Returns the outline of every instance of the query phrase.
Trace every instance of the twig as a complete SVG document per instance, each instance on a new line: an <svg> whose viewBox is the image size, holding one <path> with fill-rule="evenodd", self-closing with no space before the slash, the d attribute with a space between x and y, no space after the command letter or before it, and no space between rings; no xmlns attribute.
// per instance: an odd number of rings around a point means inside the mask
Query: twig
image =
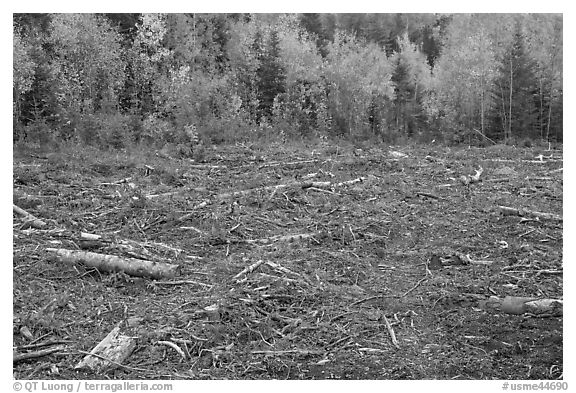
<svg viewBox="0 0 576 393"><path fill-rule="evenodd" d="M542 274L563 274L563 270L542 269L537 272L536 273L536 277L540 276Z"/></svg>
<svg viewBox="0 0 576 393"><path fill-rule="evenodd" d="M519 237L522 237L527 235L537 230L535 229L537 228L533 228L524 233L519 235Z"/></svg>
<svg viewBox="0 0 576 393"><path fill-rule="evenodd" d="M400 297L404 297L408 295L408 294L414 290L423 282L428 278L426 275L425 277L418 281L416 285L410 289L400 296Z"/></svg>
<svg viewBox="0 0 576 393"><path fill-rule="evenodd" d="M382 353L387 352L386 350L377 348L371 348L365 347L363 348L358 348L358 351L372 353Z"/></svg>
<svg viewBox="0 0 576 393"><path fill-rule="evenodd" d="M289 162L276 162L265 164L259 166L259 170L264 168L278 166L282 165L283 166L296 165L309 163L313 163L318 161L318 159L314 159L310 160L306 160Z"/></svg>
<svg viewBox="0 0 576 393"><path fill-rule="evenodd" d="M352 337L348 335L345 335L347 336L341 338L334 342L326 346L325 349L327 350L337 345L342 342L350 339Z"/></svg>
<svg viewBox="0 0 576 393"><path fill-rule="evenodd" d="M327 190L320 188L314 187L310 187L306 189L309 190L321 192L333 195L338 195L336 196L342 195L333 191Z"/></svg>
<svg viewBox="0 0 576 393"><path fill-rule="evenodd" d="M554 178L548 177L531 177L529 176L525 178L525 180L532 181L550 181L554 180Z"/></svg>
<svg viewBox="0 0 576 393"><path fill-rule="evenodd" d="M241 276L245 274L250 273L260 266L260 265L264 263L264 261L262 260L260 260L247 267L232 278L237 279Z"/></svg>
<svg viewBox="0 0 576 393"><path fill-rule="evenodd" d="M563 168L557 168L559 169L552 170L546 173L547 174L549 175L550 174L561 172L563 171Z"/></svg>
<svg viewBox="0 0 576 393"><path fill-rule="evenodd" d="M66 348L61 346L62 347L57 347L53 348L45 349L33 352L18 354L14 354L13 357L13 363L16 363L24 360L41 357L46 356L51 354L62 350Z"/></svg>
<svg viewBox="0 0 576 393"><path fill-rule="evenodd" d="M19 350L28 349L38 348L47 346L63 344L71 343L74 341L68 340L54 340L56 341L51 341L42 343L30 344L19 346L14 348Z"/></svg>
<svg viewBox="0 0 576 393"><path fill-rule="evenodd" d="M281 227L285 227L288 225L281 223L262 217L256 216L254 218L259 220L262 221L267 222Z"/></svg>
<svg viewBox="0 0 576 393"><path fill-rule="evenodd" d="M201 286L212 289L213 285L211 285L199 282L192 280L180 280L176 281L155 281L154 284L159 285L177 285L192 284Z"/></svg>
<svg viewBox="0 0 576 393"><path fill-rule="evenodd" d="M193 216L194 216L194 214L197 214L193 211L189 213L188 213L183 216L182 216L177 220L180 222L184 221ZM204 207L208 205L209 201L206 200L191 208L193 209L192 210L196 210Z"/></svg>
<svg viewBox="0 0 576 393"><path fill-rule="evenodd" d="M386 325L388 331L391 337L392 342L394 346L398 349L400 348L394 331L389 321L385 315L383 314L384 321Z"/></svg>
<svg viewBox="0 0 576 393"><path fill-rule="evenodd" d="M446 198L435 195L430 193L424 192L416 192L416 195L419 196L429 197L430 198L440 200L446 200Z"/></svg>
<svg viewBox="0 0 576 393"><path fill-rule="evenodd" d="M281 350L277 351L271 350L260 350L250 352L253 354L278 355L291 354L312 355L323 354L324 352L325 351L315 350L314 350L292 349L294 350Z"/></svg>
<svg viewBox="0 0 576 393"><path fill-rule="evenodd" d="M157 341L156 344L164 345L169 347L175 350L183 359L184 360L186 360L186 356L184 352L179 346L172 342L168 341Z"/></svg>
<svg viewBox="0 0 576 393"><path fill-rule="evenodd" d="M354 302L349 306L352 306L363 303L370 300L376 299L389 297L390 296L380 295L374 295L376 296L371 296Z"/></svg>
<svg viewBox="0 0 576 393"><path fill-rule="evenodd" d="M497 143L493 140L488 137L480 131L474 128L472 128L472 130L479 134L483 137L489 141L493 144L496 145Z"/></svg>
<svg viewBox="0 0 576 393"><path fill-rule="evenodd" d="M105 182L99 184L101 185L118 185L120 184L129 182L132 178L130 177L126 177L128 178L121 179L114 182Z"/></svg>
<svg viewBox="0 0 576 393"><path fill-rule="evenodd" d="M195 227L191 226L181 226L183 227L179 227L179 229L186 230L191 230L200 234L201 235L205 236L206 234L206 233L199 229Z"/></svg>
<svg viewBox="0 0 576 393"><path fill-rule="evenodd" d="M266 262L267 265L277 270L287 274L291 274L299 277L303 277L298 273L294 272L293 271L278 264L273 262L267 261L269 262Z"/></svg>

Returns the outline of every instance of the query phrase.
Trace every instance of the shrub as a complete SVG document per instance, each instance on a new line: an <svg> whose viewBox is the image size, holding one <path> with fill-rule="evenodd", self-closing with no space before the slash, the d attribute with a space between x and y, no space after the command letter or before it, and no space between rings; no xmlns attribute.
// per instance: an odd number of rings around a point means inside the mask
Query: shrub
<svg viewBox="0 0 576 393"><path fill-rule="evenodd" d="M24 132L28 141L38 144L40 147L44 146L53 141L54 137L52 130L44 119L40 119L30 123L24 127Z"/></svg>
<svg viewBox="0 0 576 393"><path fill-rule="evenodd" d="M531 148L533 145L533 143L531 139L529 138L523 138L520 143L520 146L528 148Z"/></svg>
<svg viewBox="0 0 576 393"><path fill-rule="evenodd" d="M167 121L158 117L156 114L150 114L142 123L142 132L140 136L142 142L151 146L161 147L166 143L171 143L175 142L175 131L171 124Z"/></svg>
<svg viewBox="0 0 576 393"><path fill-rule="evenodd" d="M118 114L101 114L97 116L99 128L99 132L98 132L100 143L106 148L118 149L125 148L130 142L131 137L129 129L130 122L131 120L129 116Z"/></svg>

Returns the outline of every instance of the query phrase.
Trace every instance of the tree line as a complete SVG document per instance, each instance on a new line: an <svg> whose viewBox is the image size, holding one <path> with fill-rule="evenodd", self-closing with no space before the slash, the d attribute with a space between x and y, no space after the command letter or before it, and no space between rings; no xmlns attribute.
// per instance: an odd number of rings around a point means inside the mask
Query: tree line
<svg viewBox="0 0 576 393"><path fill-rule="evenodd" d="M552 14L13 14L13 110L14 140L69 140L115 148L139 142L156 145L196 143L201 140L217 143L263 137L283 138L344 138L352 140L376 139L388 142L441 140L451 142L518 141L523 138L562 141L562 71L562 15Z"/></svg>

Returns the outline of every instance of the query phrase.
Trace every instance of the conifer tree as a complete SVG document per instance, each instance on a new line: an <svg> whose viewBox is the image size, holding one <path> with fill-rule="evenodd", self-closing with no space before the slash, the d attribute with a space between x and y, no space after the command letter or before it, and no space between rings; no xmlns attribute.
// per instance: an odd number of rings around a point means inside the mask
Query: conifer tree
<svg viewBox="0 0 576 393"><path fill-rule="evenodd" d="M327 53L326 46L327 40L327 36L323 28L322 23L320 18L320 14L314 13L305 13L300 16L300 24L308 33L312 35L316 43L316 46L323 57L325 57Z"/></svg>
<svg viewBox="0 0 576 393"><path fill-rule="evenodd" d="M493 123L492 130L493 136L498 136L500 130L506 140L514 136L523 137L533 137L537 126L537 96L538 92L534 72L535 65L533 60L529 58L524 49L524 38L520 25L517 21L516 30L511 43L499 59L493 94L497 103L494 107L492 118Z"/></svg>
<svg viewBox="0 0 576 393"><path fill-rule="evenodd" d="M260 60L260 64L257 73L257 86L259 105L259 110L258 121L260 121L262 116L271 117L274 100L277 96L285 91L285 81L286 77L284 69L280 62L280 49L278 32L272 29L264 52Z"/></svg>

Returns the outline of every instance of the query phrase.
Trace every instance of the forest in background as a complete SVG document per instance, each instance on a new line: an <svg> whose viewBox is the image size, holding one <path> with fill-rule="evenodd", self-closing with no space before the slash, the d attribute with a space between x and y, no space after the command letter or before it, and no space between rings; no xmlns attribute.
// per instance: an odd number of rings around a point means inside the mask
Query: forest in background
<svg viewBox="0 0 576 393"><path fill-rule="evenodd" d="M230 143L249 140L342 139L353 141L381 141L389 143L441 141L447 143L526 143L531 140L562 141L563 93L563 17L557 14L13 14L13 140L43 143L68 141L108 148L121 148L133 145L175 146L186 156L196 144Z"/></svg>

